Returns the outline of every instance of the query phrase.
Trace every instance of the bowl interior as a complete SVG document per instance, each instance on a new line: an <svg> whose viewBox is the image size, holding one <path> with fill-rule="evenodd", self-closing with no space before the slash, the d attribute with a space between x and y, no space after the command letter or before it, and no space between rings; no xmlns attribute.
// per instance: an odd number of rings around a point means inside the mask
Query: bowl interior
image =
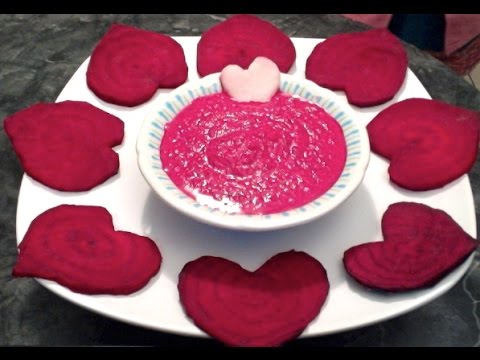
<svg viewBox="0 0 480 360"><path fill-rule="evenodd" d="M317 104L323 108L341 125L347 146L347 156L344 168L336 183L323 195L304 206L280 213L265 215L248 215L236 213L229 213L203 205L183 193L170 179L163 169L159 153L160 145L166 123L173 119L182 109L198 97L222 91L218 73L204 77L199 80L188 82L170 93L166 99L164 98L152 105L152 110L147 116L140 130L137 141L137 149L138 163L143 176L155 192L169 204L179 211L200 221L225 228L254 231L279 229L305 223L326 214L349 197L362 181L369 161L370 151L368 136L364 125L355 119L353 110L338 98L336 94L315 84L308 80L281 73L280 91L298 96Z"/></svg>

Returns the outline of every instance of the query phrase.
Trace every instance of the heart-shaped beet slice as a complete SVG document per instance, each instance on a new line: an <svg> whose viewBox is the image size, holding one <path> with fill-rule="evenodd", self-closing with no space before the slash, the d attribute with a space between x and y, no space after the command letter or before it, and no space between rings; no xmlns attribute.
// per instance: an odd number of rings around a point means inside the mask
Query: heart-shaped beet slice
<svg viewBox="0 0 480 360"><path fill-rule="evenodd" d="M100 98L106 102L129 107L139 105L149 100L159 88L174 88L184 83L188 75L188 68L186 63L183 49L179 43L169 36L155 32L120 24L113 24L94 49L92 53L86 75L88 87Z"/></svg>
<svg viewBox="0 0 480 360"><path fill-rule="evenodd" d="M118 118L85 102L79 101L66 101L57 103L40 103L11 115L4 120L4 128L26 173L34 179L47 186L60 191L87 191L102 183L117 173L119 168L119 161L118 154L111 148L122 143L124 134L124 123Z"/></svg>
<svg viewBox="0 0 480 360"><path fill-rule="evenodd" d="M406 189L420 191L440 188L457 179L468 172L474 165L478 150L480 117L480 113L448 104L435 100L416 98L410 98L392 105L380 112L367 126L372 151L390 160L389 173L391 181Z"/></svg>
<svg viewBox="0 0 480 360"><path fill-rule="evenodd" d="M186 313L198 327L219 340L231 346L277 346L300 335L309 323L317 317L328 295L329 283L325 269L316 259L303 252L290 251L275 255L254 272L249 272L236 263L219 257L205 256L186 264L180 273L178 287L181 302Z"/></svg>
<svg viewBox="0 0 480 360"><path fill-rule="evenodd" d="M330 37L316 46L307 60L306 65L306 78L324 87L334 90L343 90L346 94L349 103L361 107L367 107L381 104L392 99L402 86L407 71L408 59L405 49L399 40L386 29L375 29L366 31L340 34Z"/></svg>
<svg viewBox="0 0 480 360"><path fill-rule="evenodd" d="M434 285L464 261L477 248L477 241L469 235L445 212L422 204L405 202L400 202L389 206L382 219L383 242L367 243L352 247L345 252L343 260L345 268L350 275L361 284L371 288L394 292L404 291L428 287Z"/></svg>
<svg viewBox="0 0 480 360"><path fill-rule="evenodd" d="M111 214L104 207L90 206L61 205L44 212L34 219L19 247L19 255L13 270L13 277L35 277L54 281L76 292L86 294L103 294L124 295L133 293L144 287L159 271L162 259L159 249L151 239L124 231L114 231Z"/></svg>
<svg viewBox="0 0 480 360"><path fill-rule="evenodd" d="M268 58L275 62L281 72L288 72L296 59L296 52L292 41L288 36L270 22L249 14L241 14L232 16L226 20L208 29L202 36L197 46L197 69L200 76L205 76L212 73L219 72L228 65L235 64L245 69L250 65L255 58L260 56Z"/></svg>

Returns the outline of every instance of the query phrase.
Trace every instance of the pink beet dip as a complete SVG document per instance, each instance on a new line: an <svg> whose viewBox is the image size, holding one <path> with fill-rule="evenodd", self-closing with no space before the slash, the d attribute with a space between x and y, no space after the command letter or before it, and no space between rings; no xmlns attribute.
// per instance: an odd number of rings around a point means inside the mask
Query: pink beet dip
<svg viewBox="0 0 480 360"><path fill-rule="evenodd" d="M290 210L306 204L322 195L336 182L343 170L346 159L346 144L341 127L334 118L317 105L285 93L278 92L269 102L236 102L223 92L197 98L166 125L160 148L160 155L164 170L176 186L189 196L201 203L223 211L250 214L269 214Z"/></svg>

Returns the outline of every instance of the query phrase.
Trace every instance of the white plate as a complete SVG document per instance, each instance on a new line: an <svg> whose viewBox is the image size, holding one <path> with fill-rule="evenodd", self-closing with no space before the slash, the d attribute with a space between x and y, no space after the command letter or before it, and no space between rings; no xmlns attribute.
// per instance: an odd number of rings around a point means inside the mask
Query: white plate
<svg viewBox="0 0 480 360"><path fill-rule="evenodd" d="M347 277L341 261L343 252L353 245L381 239L380 218L390 203L402 201L414 201L445 210L472 236L476 236L476 223L473 198L468 177L464 176L440 190L424 192L413 192L400 189L389 182L387 172L388 163L373 153L363 183L351 197L338 208L320 219L309 224L285 230L257 233L236 232L209 226L195 221L173 210L154 194L143 178L137 166L135 146L138 131L153 101L168 91L159 91L151 101L132 109L111 105L99 100L87 88L85 77L88 58L68 82L57 100L84 100L125 120L125 142L117 148L120 158L120 173L92 191L81 193L62 193L43 186L25 175L22 180L17 209L17 242L23 238L31 221L43 211L61 204L103 205L111 212L116 228L151 237L158 244L164 259L160 272L144 289L130 296L88 296L75 293L50 281L40 280L41 284L53 292L78 305L110 317L145 327L188 335L204 335L185 315L179 302L176 285L178 274L185 263L204 255L221 256L239 263L248 270L254 270L274 254L292 249L305 251L318 259L326 268L331 286L327 301L319 316L305 331L302 336L321 335L342 331L384 320L412 310L436 298L451 288L467 270L474 255L435 286L429 289L396 295L384 295L366 290ZM394 100L383 105L363 110L353 107L366 124L381 110L394 102L411 97L430 97L414 74L409 69L404 86ZM320 39L293 38L297 53L296 67L290 72L303 76L307 57ZM177 37L183 46L189 67L189 80L198 78L195 59L198 37Z"/></svg>

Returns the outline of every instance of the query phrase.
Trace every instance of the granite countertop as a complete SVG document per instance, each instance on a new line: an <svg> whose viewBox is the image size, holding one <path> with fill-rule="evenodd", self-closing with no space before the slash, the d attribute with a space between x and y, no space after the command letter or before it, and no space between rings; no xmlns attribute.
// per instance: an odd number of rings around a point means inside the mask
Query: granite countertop
<svg viewBox="0 0 480 360"><path fill-rule="evenodd" d="M200 35L206 29L224 19L225 15L204 14L200 15L0 15L0 119L34 103L42 101L54 101L68 80L87 57L112 22L120 22L173 35ZM149 330L113 320L86 310L63 299L47 290L32 279L13 279L10 273L17 256L15 228L17 199L23 171L4 132L0 131L1 162L0 171L1 198L0 203L0 345L98 345L219 346L219 342L209 339L187 337ZM444 295L421 308L382 323L333 335L295 340L285 346L480 346L480 309L476 306L480 300L480 275L478 255L466 276L453 288ZM480 92L444 65L420 50L407 46L411 68L433 98L480 111ZM293 37L311 37L324 38L340 32L362 30L368 27L336 15L261 15ZM470 174L478 220L480 208L480 156Z"/></svg>

